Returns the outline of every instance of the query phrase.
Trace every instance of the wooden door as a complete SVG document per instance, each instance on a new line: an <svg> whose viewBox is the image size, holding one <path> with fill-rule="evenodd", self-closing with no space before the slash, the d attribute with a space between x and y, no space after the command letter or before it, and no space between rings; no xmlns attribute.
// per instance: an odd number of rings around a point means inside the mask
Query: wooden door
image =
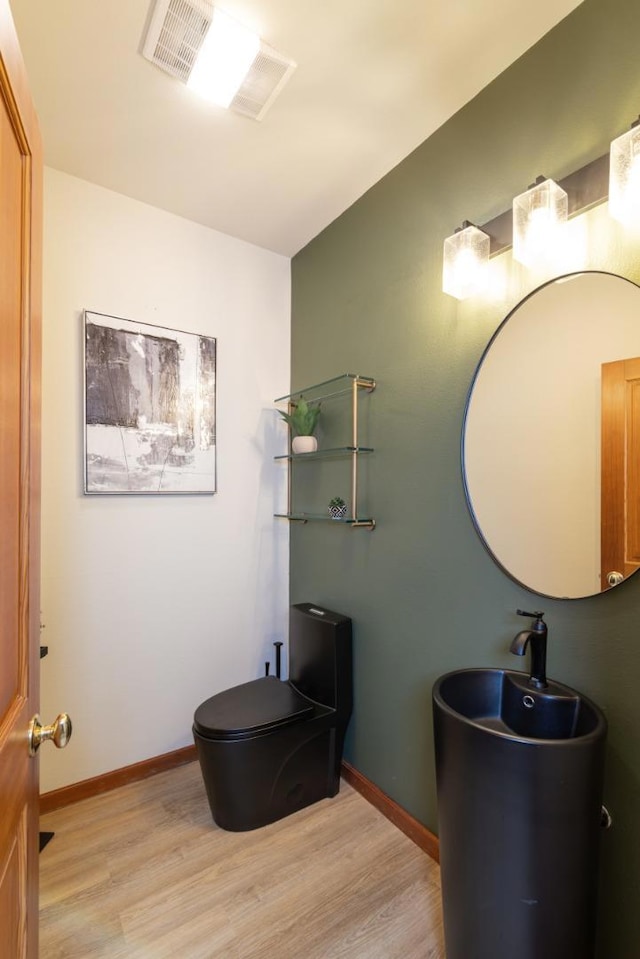
<svg viewBox="0 0 640 959"><path fill-rule="evenodd" d="M42 167L40 137L7 0L0 0L0 563L0 959L37 959L38 807L38 763L28 756L28 724L38 708L39 630L40 368Z"/></svg>
<svg viewBox="0 0 640 959"><path fill-rule="evenodd" d="M601 505L601 590L608 589L612 584L607 579L613 573L619 573L625 578L640 567L640 358L629 358L602 365L602 414Z"/></svg>

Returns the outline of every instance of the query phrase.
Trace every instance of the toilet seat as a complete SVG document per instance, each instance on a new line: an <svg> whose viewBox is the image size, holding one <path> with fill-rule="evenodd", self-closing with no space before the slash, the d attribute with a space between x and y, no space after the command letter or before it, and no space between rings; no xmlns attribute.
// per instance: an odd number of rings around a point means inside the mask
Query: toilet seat
<svg viewBox="0 0 640 959"><path fill-rule="evenodd" d="M201 704L194 713L194 730L204 738L238 740L296 723L314 713L314 704L296 691L289 683L280 681L274 677L264 677L218 693Z"/></svg>

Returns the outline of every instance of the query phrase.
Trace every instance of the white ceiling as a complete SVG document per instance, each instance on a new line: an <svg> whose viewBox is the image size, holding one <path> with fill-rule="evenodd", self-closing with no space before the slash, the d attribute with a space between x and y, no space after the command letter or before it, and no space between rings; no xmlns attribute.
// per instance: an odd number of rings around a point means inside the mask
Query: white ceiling
<svg viewBox="0 0 640 959"><path fill-rule="evenodd" d="M299 66L261 123L207 104L147 61L138 53L153 0L10 0L43 133L47 165L285 255L293 255L578 4L580 0L291 0L220 0L220 7L255 29L265 41Z"/></svg>

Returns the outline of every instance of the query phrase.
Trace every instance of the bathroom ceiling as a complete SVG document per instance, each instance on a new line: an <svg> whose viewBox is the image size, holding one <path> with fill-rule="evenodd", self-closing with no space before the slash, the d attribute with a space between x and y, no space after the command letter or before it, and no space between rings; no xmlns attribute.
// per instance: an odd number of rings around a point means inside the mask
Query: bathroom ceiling
<svg viewBox="0 0 640 959"><path fill-rule="evenodd" d="M428 0L224 0L219 6L257 31L265 41L299 66L261 123L210 105L144 59L139 53L152 0L10 0L41 125L47 165L285 255L292 256L578 4L575 0Z"/></svg>

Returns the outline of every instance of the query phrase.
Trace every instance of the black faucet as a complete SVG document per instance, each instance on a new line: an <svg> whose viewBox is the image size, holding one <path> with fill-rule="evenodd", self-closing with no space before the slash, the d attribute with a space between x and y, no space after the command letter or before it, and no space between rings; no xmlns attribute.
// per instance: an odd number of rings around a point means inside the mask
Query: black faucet
<svg viewBox="0 0 640 959"><path fill-rule="evenodd" d="M546 670L547 626L543 620L544 612L528 612L518 609L517 615L535 618L530 629L519 632L511 642L510 651L518 656L524 656L528 644L531 650L531 669L529 683L536 688L541 689L547 687Z"/></svg>

